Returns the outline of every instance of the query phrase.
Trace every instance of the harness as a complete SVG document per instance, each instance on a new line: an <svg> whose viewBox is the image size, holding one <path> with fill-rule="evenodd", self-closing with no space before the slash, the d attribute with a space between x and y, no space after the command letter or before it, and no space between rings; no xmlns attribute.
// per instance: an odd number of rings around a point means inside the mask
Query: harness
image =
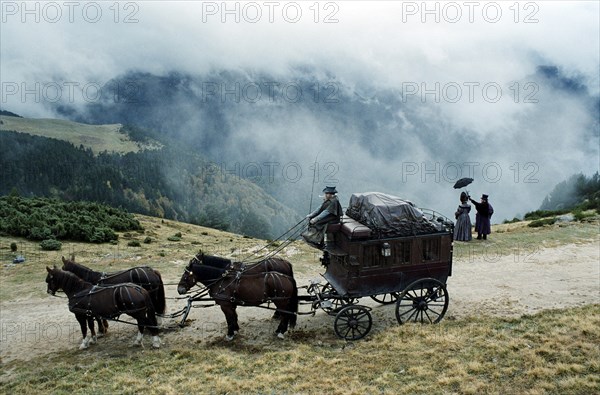
<svg viewBox="0 0 600 395"><path fill-rule="evenodd" d="M132 288L139 293L143 295L143 287L132 283L128 284L120 284L104 286L95 285L91 288L78 293L69 298L69 311L78 314L85 314L88 316L100 316L94 309L94 298L102 293L110 292L112 289L112 308L116 313L104 318L109 318L116 317L123 313L136 313L147 309L145 302L143 307L134 308L135 305L131 291Z"/></svg>

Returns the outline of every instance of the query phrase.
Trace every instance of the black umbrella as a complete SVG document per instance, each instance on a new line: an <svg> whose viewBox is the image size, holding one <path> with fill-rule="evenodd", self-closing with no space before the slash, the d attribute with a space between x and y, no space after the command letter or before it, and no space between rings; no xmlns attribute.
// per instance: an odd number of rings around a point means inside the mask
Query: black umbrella
<svg viewBox="0 0 600 395"><path fill-rule="evenodd" d="M473 182L473 178L461 178L454 184L453 188L456 189L462 188L468 185Z"/></svg>

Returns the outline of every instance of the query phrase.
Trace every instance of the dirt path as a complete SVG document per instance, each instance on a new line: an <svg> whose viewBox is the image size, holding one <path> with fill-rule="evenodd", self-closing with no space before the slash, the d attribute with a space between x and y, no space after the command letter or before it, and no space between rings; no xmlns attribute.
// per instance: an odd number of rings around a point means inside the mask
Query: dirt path
<svg viewBox="0 0 600 395"><path fill-rule="evenodd" d="M600 302L600 241L586 244L572 244L509 256L454 259L452 276L448 281L450 306L445 318L458 318L470 315L518 316L525 313L534 313L544 309L565 308ZM2 364L15 359L28 360L66 349L76 350L80 342L80 330L74 316L68 312L66 299L58 299L48 297L11 301L0 304L0 355ZM225 332L224 317L218 307L192 309L189 325L181 329L169 330L162 334L163 343L165 347L192 339L196 342L220 342ZM263 344L279 341L272 334L278 322L270 319L271 311L255 308L239 308L241 332L239 341ZM136 330L134 326L112 322L109 335L85 352L114 355L128 352L135 336ZM316 316L300 316L293 336L312 337L316 342L336 339L333 330L333 319L322 312L317 312ZM365 297L361 303L373 306L373 334L396 324L393 306L380 306ZM298 276L298 285L308 284L311 278L318 278L320 267L315 267L314 275ZM184 303L171 300L168 310L172 312ZM176 296L174 287L167 287L168 296ZM151 339L145 338L145 346L149 347Z"/></svg>

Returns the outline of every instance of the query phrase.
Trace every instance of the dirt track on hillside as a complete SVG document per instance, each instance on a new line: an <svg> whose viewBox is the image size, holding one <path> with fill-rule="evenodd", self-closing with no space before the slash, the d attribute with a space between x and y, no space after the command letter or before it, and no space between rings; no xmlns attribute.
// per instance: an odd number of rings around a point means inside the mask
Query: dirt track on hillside
<svg viewBox="0 0 600 395"><path fill-rule="evenodd" d="M445 319L459 319L470 315L519 316L526 313L535 313L545 309L567 308L600 302L600 243L596 241L588 244L571 244L555 248L547 248L525 254L489 258L455 259L452 274L447 283L450 303ZM60 350L76 350L81 342L79 326L74 317L67 309L67 300L48 297L11 301L0 304L0 354L2 365L14 359L29 360L45 356ZM192 309L187 327L168 330L161 334L164 348L185 342L221 342L226 329L224 317L218 307ZM241 330L239 338L234 341L264 344L279 341L272 334L278 322L270 319L271 312L262 308L238 308ZM135 326L112 322L109 334L84 352L115 355L136 350L132 345L136 332ZM332 318L320 311L314 316L299 316L297 327L287 341L293 341L294 337L314 338L315 342L324 341L335 341ZM373 307L373 334L397 324L394 313L394 306L379 306L367 297L360 302ZM300 276L297 280L300 285L308 284L311 278L318 278L320 267L316 266L313 276ZM172 312L183 306L183 301L169 300L168 311ZM167 296L176 297L175 286L168 286ZM150 348L150 340L147 336L144 343L146 348ZM174 325L174 321L166 320L163 324ZM167 283L178 279L165 279Z"/></svg>

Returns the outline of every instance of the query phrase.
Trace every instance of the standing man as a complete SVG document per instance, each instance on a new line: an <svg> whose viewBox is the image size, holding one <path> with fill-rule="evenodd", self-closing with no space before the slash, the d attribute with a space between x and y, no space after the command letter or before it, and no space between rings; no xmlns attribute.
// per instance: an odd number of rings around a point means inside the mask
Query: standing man
<svg viewBox="0 0 600 395"><path fill-rule="evenodd" d="M339 223L340 219L343 215L343 211L336 195L337 191L335 187L326 186L323 191L325 193L324 197L324 201L320 207L305 218L310 219L307 231L302 234L302 237L310 244L319 248L323 248L323 243L327 229L327 224Z"/></svg>
<svg viewBox="0 0 600 395"><path fill-rule="evenodd" d="M477 239L480 240L482 239L487 240L487 235L491 233L491 219L493 212L493 207L489 204L488 199L488 195L483 194L481 198L481 202L477 202L469 197L469 199L475 206L477 212L476 215L475 229L478 234Z"/></svg>

